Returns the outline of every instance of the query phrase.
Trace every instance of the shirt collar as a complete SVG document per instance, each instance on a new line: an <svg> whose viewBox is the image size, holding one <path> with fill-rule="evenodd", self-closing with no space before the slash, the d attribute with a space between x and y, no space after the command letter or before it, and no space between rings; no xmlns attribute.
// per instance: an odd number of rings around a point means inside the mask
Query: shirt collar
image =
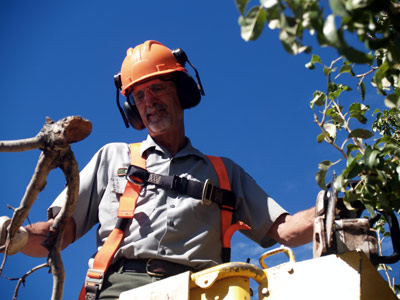
<svg viewBox="0 0 400 300"><path fill-rule="evenodd" d="M140 155L143 156L143 154L147 151L158 151L169 157L171 156L169 152L163 147L155 142L153 138L149 135L148 135L146 139L142 143L140 149ZM203 154L198 150L192 146L190 139L186 137L186 145L173 157L175 158L179 157L183 157L192 155L197 156L205 160L206 160L206 158L204 154Z"/></svg>

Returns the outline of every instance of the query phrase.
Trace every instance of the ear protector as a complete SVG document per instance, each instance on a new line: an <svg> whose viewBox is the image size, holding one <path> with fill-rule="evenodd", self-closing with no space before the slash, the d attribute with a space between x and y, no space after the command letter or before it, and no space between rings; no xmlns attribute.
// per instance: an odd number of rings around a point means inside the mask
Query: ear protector
<svg viewBox="0 0 400 300"><path fill-rule="evenodd" d="M189 61L186 54L183 50L178 48L171 51L177 62L184 67L185 67L186 62L192 67L195 72L197 83L193 78L186 70L182 71L175 71L172 73L177 88L177 92L182 108L187 109L191 108L199 104L202 95L205 95L197 69ZM114 75L114 82L117 89L116 96L117 105L125 124L126 128L129 128L129 125L135 129L140 130L144 129L145 127L138 111L131 93L125 93L126 100L121 108L119 98L119 94L122 88L121 73Z"/></svg>

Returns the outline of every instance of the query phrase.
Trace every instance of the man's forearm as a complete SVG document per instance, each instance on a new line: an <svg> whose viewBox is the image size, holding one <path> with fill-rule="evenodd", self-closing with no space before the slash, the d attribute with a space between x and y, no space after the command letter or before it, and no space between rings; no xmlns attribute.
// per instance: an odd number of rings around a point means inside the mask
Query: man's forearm
<svg viewBox="0 0 400 300"><path fill-rule="evenodd" d="M276 220L271 228L268 233L268 237L269 236L278 242L284 245L291 247L295 247L311 242L313 237L313 230L315 215L315 207L312 208L305 210L299 212L293 215L286 214L282 215Z"/></svg>

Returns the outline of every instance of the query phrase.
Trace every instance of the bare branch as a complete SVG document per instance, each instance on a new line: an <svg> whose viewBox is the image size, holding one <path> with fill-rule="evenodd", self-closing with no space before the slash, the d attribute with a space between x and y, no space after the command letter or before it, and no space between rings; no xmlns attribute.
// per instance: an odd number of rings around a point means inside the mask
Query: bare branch
<svg viewBox="0 0 400 300"><path fill-rule="evenodd" d="M40 156L34 173L19 207L15 209L8 230L7 238L5 246L3 263L0 268L0 275L7 258L8 247L16 233L27 217L31 208L39 193L44 189L49 172L53 169L59 167L63 170L67 184L66 203L55 219L43 244L49 251L48 260L48 264L53 275L53 288L52 299L62 299L65 274L60 252L65 227L71 216L74 210L78 196L79 186L79 168L69 144L79 141L87 137L91 131L91 123L81 118L72 116L55 122L49 118L46 119L46 123L36 137L29 139L14 141L0 141L0 152L8 151L13 152L29 150L39 148L43 150Z"/></svg>
<svg viewBox="0 0 400 300"><path fill-rule="evenodd" d="M341 148L336 144L334 142L330 137L328 132L327 132L323 126L323 124L319 122L318 118L315 113L314 116L314 121L320 128L322 132L325 136L325 141L327 142L335 148L347 159L348 157L346 153L344 152L342 148Z"/></svg>
<svg viewBox="0 0 400 300"><path fill-rule="evenodd" d="M65 147L69 144L82 140L90 134L92 126L90 122L78 116L70 116L55 122L47 117L46 122L42 129L35 137L26 139L11 141L0 141L0 152L20 152L29 150L49 148L54 150L58 147Z"/></svg>
<svg viewBox="0 0 400 300"><path fill-rule="evenodd" d="M40 265L35 267L29 271L24 275L20 278L19 277L18 282L14 292L13 299L13 300L17 300L19 288L22 282L23 283L24 283L26 278L34 272L38 270L50 266L46 263Z"/></svg>
<svg viewBox="0 0 400 300"><path fill-rule="evenodd" d="M358 78L362 78L362 79L371 73L378 69L378 67L371 67L371 70L370 70L365 73L356 75L355 77Z"/></svg>

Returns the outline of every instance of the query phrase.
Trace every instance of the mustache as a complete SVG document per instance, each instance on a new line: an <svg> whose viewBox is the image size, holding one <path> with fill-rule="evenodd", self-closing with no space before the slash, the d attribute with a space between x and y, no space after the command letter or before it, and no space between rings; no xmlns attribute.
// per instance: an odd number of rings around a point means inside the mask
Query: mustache
<svg viewBox="0 0 400 300"><path fill-rule="evenodd" d="M158 111L163 110L165 110L166 112L167 106L161 103L156 103L150 107L147 107L145 113L147 114L145 115L151 114Z"/></svg>

